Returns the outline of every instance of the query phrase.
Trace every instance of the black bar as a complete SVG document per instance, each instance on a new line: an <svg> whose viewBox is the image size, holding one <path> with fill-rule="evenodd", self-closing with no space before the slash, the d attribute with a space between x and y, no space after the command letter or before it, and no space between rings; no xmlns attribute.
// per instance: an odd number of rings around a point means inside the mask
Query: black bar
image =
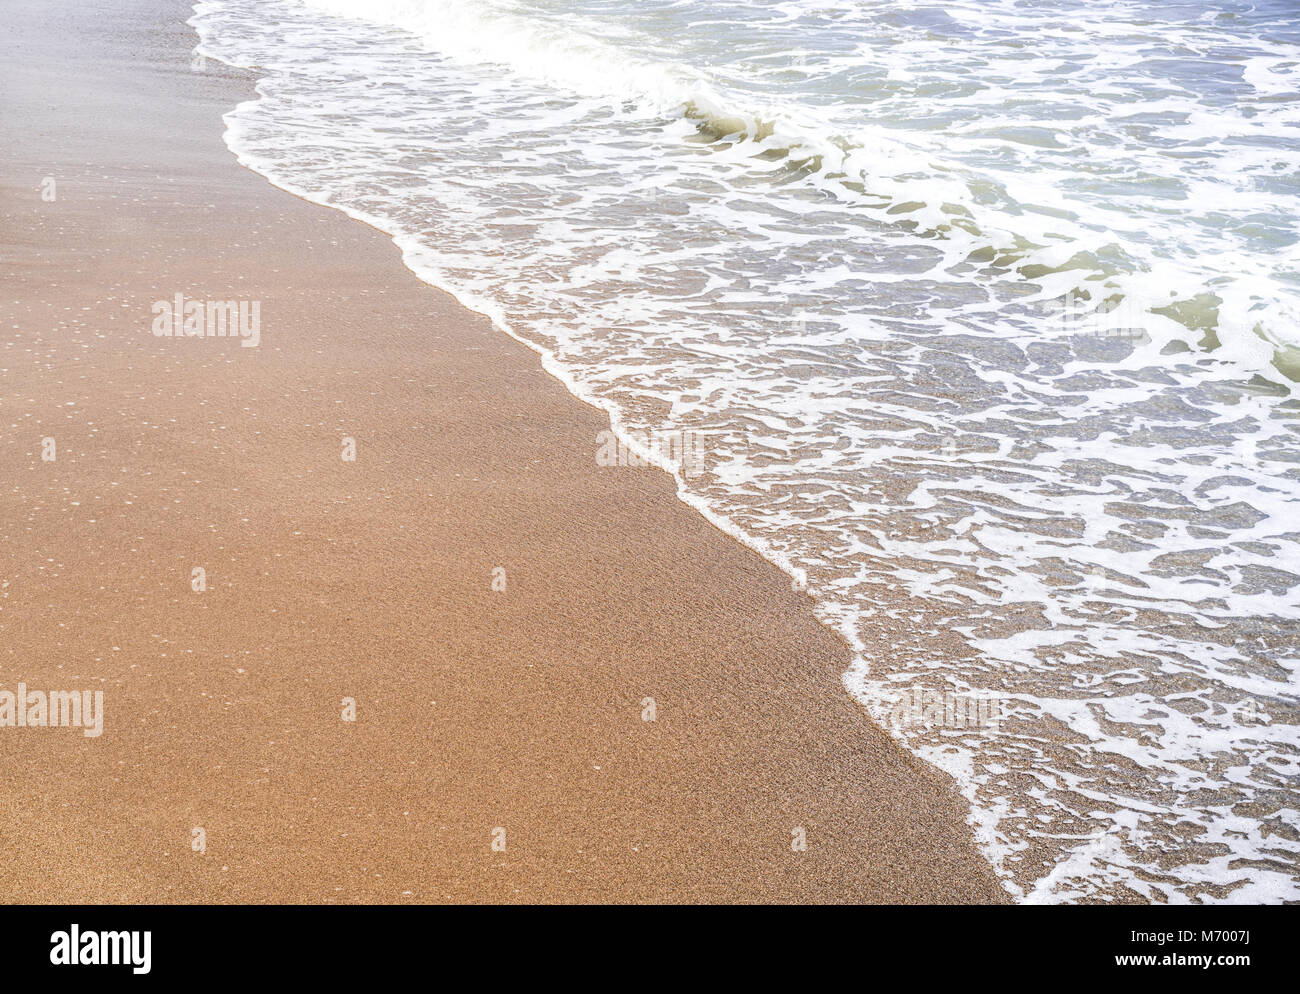
<svg viewBox="0 0 1300 994"><path fill-rule="evenodd" d="M0 954L6 980L52 984L110 981L130 984L270 980L328 983L402 981L415 971L428 986L491 983L505 972L540 980L563 975L622 983L658 977L666 984L717 978L769 977L774 969L805 972L808 987L819 986L815 978L845 971L869 989L892 976L930 990L936 982L960 983L973 990L990 985L1095 981L1229 984L1291 974L1295 919L1280 907L839 908L593 907L314 907L258 906L8 906L0 908ZM121 945L116 935L106 945L127 950L119 965L54 965L58 932L70 938L74 923L85 947L87 932L141 932L135 946ZM148 931L148 973L137 973L130 952L142 953ZM1119 963L1119 956L1154 957L1153 961ZM463 968L478 972L456 981Z"/></svg>

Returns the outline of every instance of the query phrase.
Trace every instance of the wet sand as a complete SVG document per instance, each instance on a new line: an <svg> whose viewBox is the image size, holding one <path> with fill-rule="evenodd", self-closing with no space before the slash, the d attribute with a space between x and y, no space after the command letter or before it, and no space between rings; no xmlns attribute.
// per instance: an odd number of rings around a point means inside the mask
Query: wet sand
<svg viewBox="0 0 1300 994"><path fill-rule="evenodd" d="M90 739L74 728L0 728L0 899L9 902L988 902L1008 899L975 847L952 781L904 752L868 720L840 683L850 655L784 575L676 501L671 477L656 470L597 466L597 437L609 424L542 370L537 356L407 271L389 239L337 212L303 202L237 165L221 141L220 114L252 95L252 77L212 62L193 66L189 5L171 0L81 3L23 1L6 5L0 180L5 263L0 308L0 689L103 690L104 734ZM261 345L246 349L230 338L154 338L152 305L180 293L191 299L259 301Z"/></svg>

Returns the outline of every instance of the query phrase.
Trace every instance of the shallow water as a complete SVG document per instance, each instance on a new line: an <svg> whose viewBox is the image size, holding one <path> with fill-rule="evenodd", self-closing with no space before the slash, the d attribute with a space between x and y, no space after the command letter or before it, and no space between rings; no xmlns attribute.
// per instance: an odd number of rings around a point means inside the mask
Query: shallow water
<svg viewBox="0 0 1300 994"><path fill-rule="evenodd" d="M1300 900L1300 396L1300 18L1284 4L994 3L435 2L427 0L216 0L197 6L203 53L261 71L260 98L228 114L228 143L246 164L310 199L338 206L395 235L409 265L535 347L574 391L606 407L623 433L691 432L703 459L678 473L683 498L790 570L858 652L846 685L905 745L958 776L985 854L1023 900Z"/></svg>

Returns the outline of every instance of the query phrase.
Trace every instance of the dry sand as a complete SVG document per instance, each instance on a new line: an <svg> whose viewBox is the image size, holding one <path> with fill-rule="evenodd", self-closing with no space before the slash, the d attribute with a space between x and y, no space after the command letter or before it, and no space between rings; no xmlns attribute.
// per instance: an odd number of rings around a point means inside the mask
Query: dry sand
<svg viewBox="0 0 1300 994"><path fill-rule="evenodd" d="M868 720L840 683L849 654L778 571L679 504L667 474L596 466L597 435L608 423L542 371L536 356L407 271L388 238L333 211L304 203L237 165L220 140L220 113L251 95L251 78L211 62L192 72L188 5L170 0L7 2L0 125L4 266L0 305L0 689L104 690L104 734L90 739L74 728L0 728L0 899L11 902L1006 901L974 845L951 780L906 754ZM153 338L151 304L180 292L192 298L261 301L261 347L224 340ZM357 440L356 462L341 460L342 437ZM356 722L341 720L343 698L357 700ZM206 592L191 590L193 568L206 570ZM792 851L794 828L807 831L807 852ZM43 438L56 439L56 461L42 461ZM643 698L656 701L657 721L643 721ZM490 589L496 567L506 570L506 591ZM191 848L196 827L206 830L206 853ZM44 178L55 179L56 200L40 198ZM494 828L505 828L505 851L492 850Z"/></svg>

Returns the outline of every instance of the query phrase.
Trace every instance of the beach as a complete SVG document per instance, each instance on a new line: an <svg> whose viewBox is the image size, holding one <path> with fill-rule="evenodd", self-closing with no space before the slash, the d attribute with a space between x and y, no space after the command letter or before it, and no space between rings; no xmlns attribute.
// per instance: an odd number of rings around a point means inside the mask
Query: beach
<svg viewBox="0 0 1300 994"><path fill-rule="evenodd" d="M852 653L788 576L679 500L672 476L652 467L599 465L606 413L576 399L531 350L409 271L387 234L278 188L237 162L222 140L222 115L254 96L255 74L195 56L190 4L168 0L80 3L10 3L3 63L4 350L0 370L0 690L103 693L99 735L70 727L0 727L0 899L12 903L856 902L1001 903L1010 897L979 850L953 778L904 750L844 688ZM155 333L178 294L186 301L257 302L257 335Z"/></svg>

